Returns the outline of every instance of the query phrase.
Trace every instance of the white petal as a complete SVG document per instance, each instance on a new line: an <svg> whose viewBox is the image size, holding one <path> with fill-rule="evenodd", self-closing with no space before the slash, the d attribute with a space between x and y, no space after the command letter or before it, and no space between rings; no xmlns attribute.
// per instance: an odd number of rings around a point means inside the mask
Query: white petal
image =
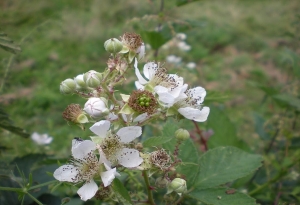
<svg viewBox="0 0 300 205"><path fill-rule="evenodd" d="M53 173L54 178L60 181L72 182L77 183L79 181L78 178L74 177L78 174L78 171L76 167L72 165L64 165L55 170L54 175Z"/></svg>
<svg viewBox="0 0 300 205"><path fill-rule="evenodd" d="M176 81L176 84L177 82L179 86L182 86L184 81L183 77L181 77L176 74L169 74L168 76L172 78Z"/></svg>
<svg viewBox="0 0 300 205"><path fill-rule="evenodd" d="M106 134L110 127L110 121L104 120L102 120L96 123L91 127L90 128L91 131L97 135L101 137L106 137Z"/></svg>
<svg viewBox="0 0 300 205"><path fill-rule="evenodd" d="M85 140L83 141L78 141L80 142L77 144L73 143L72 150L72 154L75 159L82 159L88 155L88 154L96 149L96 145L93 141L89 140ZM72 142L77 141L79 140L74 139Z"/></svg>
<svg viewBox="0 0 300 205"><path fill-rule="evenodd" d="M143 85L138 82L140 81L135 81L135 85L137 89L144 90L144 86Z"/></svg>
<svg viewBox="0 0 300 205"><path fill-rule="evenodd" d="M116 172L116 168L112 168L114 169L111 169L107 171L103 172L100 174L101 176L102 181L104 185L104 187L106 187L111 184L111 183L115 177L118 173Z"/></svg>
<svg viewBox="0 0 300 205"><path fill-rule="evenodd" d="M139 81L139 83L143 85L147 83L148 81L145 80L142 76L137 66L138 62L137 64L137 60L135 57L135 61L134 65L135 69L135 73Z"/></svg>
<svg viewBox="0 0 300 205"><path fill-rule="evenodd" d="M180 108L179 107L178 112L186 118L192 120L199 122L203 122L206 121L210 111L209 107L203 107L201 110L189 107L184 107L186 108Z"/></svg>
<svg viewBox="0 0 300 205"><path fill-rule="evenodd" d="M111 164L107 159L103 151L102 150L101 148L99 151L100 157L99 161L100 165L102 163L104 163L105 166L109 166L110 168Z"/></svg>
<svg viewBox="0 0 300 205"><path fill-rule="evenodd" d="M139 151L135 150L136 149L123 148L121 152L119 153L117 157L119 161L119 165L120 164L125 167L131 168L139 166L143 161L143 160L139 155Z"/></svg>
<svg viewBox="0 0 300 205"><path fill-rule="evenodd" d="M197 88L193 88L188 90L190 94L191 93L193 96L193 98L198 99L200 99L197 102L198 106L199 105L203 102L206 95L206 90L204 88L200 87L195 87Z"/></svg>
<svg viewBox="0 0 300 205"><path fill-rule="evenodd" d="M145 56L145 45L143 42L142 44L138 49L137 53L139 53L138 56L139 61L141 59Z"/></svg>
<svg viewBox="0 0 300 205"><path fill-rule="evenodd" d="M81 198L81 200L85 201L92 198L96 193L98 191L98 187L94 180L91 180L91 181L84 184L77 192L78 194Z"/></svg>
<svg viewBox="0 0 300 205"><path fill-rule="evenodd" d="M159 96L159 100L168 106L170 106L174 104L174 100L175 100L174 96L170 94L168 88L166 88L162 86L158 85L157 87L156 85L154 89L155 91Z"/></svg>
<svg viewBox="0 0 300 205"><path fill-rule="evenodd" d="M143 72L146 78L150 80L152 79L158 67L158 65L157 64L153 62L148 62L150 63L146 63L143 68Z"/></svg>
<svg viewBox="0 0 300 205"><path fill-rule="evenodd" d="M142 134L142 128L138 126L131 126L127 127L124 127L120 129L117 133L117 134L120 138L121 142L126 143L128 143L132 141L138 137Z"/></svg>
<svg viewBox="0 0 300 205"><path fill-rule="evenodd" d="M139 122L145 120L148 116L148 114L146 113L144 113L139 115L132 121L135 122Z"/></svg>

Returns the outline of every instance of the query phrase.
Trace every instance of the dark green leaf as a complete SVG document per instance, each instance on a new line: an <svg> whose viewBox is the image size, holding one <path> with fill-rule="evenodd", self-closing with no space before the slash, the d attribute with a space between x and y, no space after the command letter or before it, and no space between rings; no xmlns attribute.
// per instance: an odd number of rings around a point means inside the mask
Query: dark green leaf
<svg viewBox="0 0 300 205"><path fill-rule="evenodd" d="M17 54L19 52L21 52L21 48L13 43L13 41L7 37L7 35L3 33L0 33L0 47L5 50L12 53Z"/></svg>
<svg viewBox="0 0 300 205"><path fill-rule="evenodd" d="M217 205L256 205L255 199L250 197L247 195L242 193L236 192L235 193L229 192L227 193L226 191L232 191L230 190L226 190L226 188L219 188L203 189L205 190L195 188L192 192L188 194L190 196L206 204ZM233 193L231 194L227 194L229 193Z"/></svg>
<svg viewBox="0 0 300 205"><path fill-rule="evenodd" d="M260 155L250 154L243 151L237 148L233 147L219 147L208 151L200 157L200 172L196 180L195 187L200 190L201 189L205 189L215 187L248 175L256 170L261 166L262 158Z"/></svg>
<svg viewBox="0 0 300 205"><path fill-rule="evenodd" d="M127 190L124 186L122 182L119 179L115 178L112 184L112 188L114 192L116 195L116 196L119 200L121 202L125 205L131 205L132 203L130 196Z"/></svg>
<svg viewBox="0 0 300 205"><path fill-rule="evenodd" d="M176 6L180 6L190 3L195 2L200 0L176 0Z"/></svg>
<svg viewBox="0 0 300 205"><path fill-rule="evenodd" d="M291 95L287 94L280 94L272 96L275 101L277 102L282 106L287 106L297 110L300 111L300 99Z"/></svg>
<svg viewBox="0 0 300 205"><path fill-rule="evenodd" d="M207 123L207 127L208 129L212 129L214 133L208 141L208 144L209 148L212 148L220 146L235 146L241 148L243 148L243 144L238 138L236 133L236 129L234 125L226 115L224 112L217 108L211 106L210 113L208 117Z"/></svg>
<svg viewBox="0 0 300 205"><path fill-rule="evenodd" d="M260 136L261 139L266 140L270 140L271 137L270 136L265 130L264 123L265 125L265 120L260 115L255 113L254 115L255 129L256 133Z"/></svg>
<svg viewBox="0 0 300 205"><path fill-rule="evenodd" d="M163 144L171 140L173 138L167 137L151 137L149 138L143 142L143 146L146 147L158 146Z"/></svg>
<svg viewBox="0 0 300 205"><path fill-rule="evenodd" d="M149 44L152 48L152 49L156 49L155 50L159 48L168 41L172 38L172 36L168 34L162 33L164 32L148 31L142 31L141 34L142 37L145 42Z"/></svg>

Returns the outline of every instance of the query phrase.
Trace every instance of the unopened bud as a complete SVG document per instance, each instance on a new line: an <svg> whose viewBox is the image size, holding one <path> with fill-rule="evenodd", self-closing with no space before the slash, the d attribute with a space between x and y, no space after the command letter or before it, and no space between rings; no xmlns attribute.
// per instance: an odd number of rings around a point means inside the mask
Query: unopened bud
<svg viewBox="0 0 300 205"><path fill-rule="evenodd" d="M185 193L187 190L186 181L184 179L178 178L174 178L176 179L172 179L174 180L169 184L167 190L168 188L167 194L168 194L174 191L180 195L183 193Z"/></svg>
<svg viewBox="0 0 300 205"><path fill-rule="evenodd" d="M83 79L86 85L89 87L95 88L99 86L101 82L102 78L102 74L97 72L93 70L92 70L88 71L88 72L84 74Z"/></svg>
<svg viewBox="0 0 300 205"><path fill-rule="evenodd" d="M109 110L106 105L104 101L100 98L96 98L92 97L93 98L88 98L90 99L86 102L83 110L91 116L91 117L96 118L106 115L109 113Z"/></svg>
<svg viewBox="0 0 300 205"><path fill-rule="evenodd" d="M71 94L75 91L76 87L76 84L74 80L72 79L68 79L64 80L62 83L61 81L60 88L60 92L64 94Z"/></svg>
<svg viewBox="0 0 300 205"><path fill-rule="evenodd" d="M75 83L76 81L76 86L78 89L83 88L87 87L86 86L86 84L85 84L83 76L85 75L81 74L79 75L77 75L74 79Z"/></svg>
<svg viewBox="0 0 300 205"><path fill-rule="evenodd" d="M183 141L190 138L190 135L188 131L184 129L179 129L175 132L175 136L177 140L179 140Z"/></svg>
<svg viewBox="0 0 300 205"><path fill-rule="evenodd" d="M106 41L105 40L104 47L107 52L115 54L121 51L123 47L122 41L121 43L118 39L114 38L112 38L110 39Z"/></svg>

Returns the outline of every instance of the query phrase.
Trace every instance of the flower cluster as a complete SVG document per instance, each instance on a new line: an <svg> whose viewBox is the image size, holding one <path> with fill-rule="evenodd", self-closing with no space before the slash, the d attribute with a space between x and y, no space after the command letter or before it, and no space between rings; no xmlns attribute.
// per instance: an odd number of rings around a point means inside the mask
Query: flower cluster
<svg viewBox="0 0 300 205"><path fill-rule="evenodd" d="M75 124L84 129L89 122L93 124L89 129L92 135L88 141L76 137L72 142L72 158L69 163L60 167L54 172L54 176L57 180L76 184L83 183L82 187L77 192L83 201L94 198L112 197L110 187L113 180L125 170L143 170L162 174L161 179L168 184L168 193L174 191L181 194L185 191L185 183L181 179L171 183L172 179L167 177L169 172L176 172L176 165L181 161L177 158L178 150L172 155L168 151L161 148L149 153L138 140L142 135L142 127L155 119L166 120L169 116L178 119L187 119L202 122L206 120L209 114L209 108L202 105L206 94L205 89L201 87L189 88L182 77L176 74L169 74L164 66L158 62L148 62L144 64L142 74L138 65L145 54L145 47L140 35L133 33L126 33L119 38L111 38L104 43L104 47L111 55L107 62L107 68L100 72L92 70L65 80L60 85L60 91L64 94L76 94L87 100L82 109L79 104L69 104L63 113L63 118L69 123ZM130 95L115 92L115 87L122 84L125 80L126 71L131 68L135 71L136 79L135 84L137 89L132 91ZM180 129L175 135L179 145L183 141L189 137L189 132ZM174 185L179 181L179 188Z"/></svg>

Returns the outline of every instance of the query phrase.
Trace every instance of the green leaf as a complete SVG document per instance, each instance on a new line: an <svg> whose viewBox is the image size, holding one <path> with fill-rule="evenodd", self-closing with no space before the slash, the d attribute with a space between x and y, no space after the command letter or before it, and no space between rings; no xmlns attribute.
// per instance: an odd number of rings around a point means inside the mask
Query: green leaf
<svg viewBox="0 0 300 205"><path fill-rule="evenodd" d="M7 37L7 35L3 33L0 33L0 47L5 50L12 53L17 54L19 52L21 52L21 48L13 43L13 41Z"/></svg>
<svg viewBox="0 0 300 205"><path fill-rule="evenodd" d="M195 2L200 0L176 0L176 6L180 6L190 3Z"/></svg>
<svg viewBox="0 0 300 205"><path fill-rule="evenodd" d="M263 117L256 113L254 114L255 130L258 135L259 135L262 140L270 140L271 138L271 137L265 130L265 126L264 128L265 121ZM270 129L271 129L270 125L269 127L266 127Z"/></svg>
<svg viewBox="0 0 300 205"><path fill-rule="evenodd" d="M243 151L237 148L233 147L218 147L207 152L200 157L200 172L198 176L195 184L196 184L197 189L205 189L215 187L248 175L256 170L261 166L262 158L260 155L250 154Z"/></svg>
<svg viewBox="0 0 300 205"><path fill-rule="evenodd" d="M229 99L229 95L216 91L207 91L207 94L205 98L205 104L209 103L218 102L223 102Z"/></svg>
<svg viewBox="0 0 300 205"><path fill-rule="evenodd" d="M207 129L212 129L214 133L210 139L208 141L208 146L210 149L213 148L220 146L233 146L241 148L243 148L243 143L242 141L238 139L235 126L230 120L225 113L216 107L210 106L210 113L208 117L207 124Z"/></svg>
<svg viewBox="0 0 300 205"><path fill-rule="evenodd" d="M255 199L250 197L247 195L242 193L236 192L233 194L227 194L226 192L226 188L214 188L202 190L197 188L187 195L198 200L206 204L217 205L254 205L256 204Z"/></svg>
<svg viewBox="0 0 300 205"><path fill-rule="evenodd" d="M12 121L9 118L8 114L0 107L0 127L13 133L26 138L30 136L24 129L14 126Z"/></svg>
<svg viewBox="0 0 300 205"><path fill-rule="evenodd" d="M272 96L275 101L279 104L283 106L287 106L297 110L300 111L300 99L291 95L287 94L280 94Z"/></svg>
<svg viewBox="0 0 300 205"><path fill-rule="evenodd" d="M125 205L131 205L132 203L130 196L128 192L121 181L119 179L115 178L112 185L112 190L113 188L115 195L116 193L116 196L119 200L121 202Z"/></svg>
<svg viewBox="0 0 300 205"><path fill-rule="evenodd" d="M175 136L175 132L178 128L179 129L177 124L171 119L169 119L165 124L164 122L162 133L164 138L165 137L173 137Z"/></svg>
<svg viewBox="0 0 300 205"><path fill-rule="evenodd" d="M151 48L156 50L157 49L161 47L164 44L171 39L171 35L163 33L164 32L150 31L143 31L142 30L141 35L143 39L146 43L150 44Z"/></svg>
<svg viewBox="0 0 300 205"><path fill-rule="evenodd" d="M143 146L145 147L149 147L161 145L165 143L170 141L173 138L167 137L151 137L149 138L143 142Z"/></svg>

